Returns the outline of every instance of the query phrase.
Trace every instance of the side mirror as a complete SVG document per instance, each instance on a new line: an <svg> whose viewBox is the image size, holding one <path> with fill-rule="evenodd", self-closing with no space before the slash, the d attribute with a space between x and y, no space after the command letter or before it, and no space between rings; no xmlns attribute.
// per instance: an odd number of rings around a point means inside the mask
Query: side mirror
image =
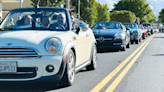
<svg viewBox="0 0 164 92"><path fill-rule="evenodd" d="M126 28L126 30L130 30L130 28Z"/></svg>
<svg viewBox="0 0 164 92"><path fill-rule="evenodd" d="M87 31L88 30L88 26L84 24L80 24L79 27L81 29L84 31Z"/></svg>

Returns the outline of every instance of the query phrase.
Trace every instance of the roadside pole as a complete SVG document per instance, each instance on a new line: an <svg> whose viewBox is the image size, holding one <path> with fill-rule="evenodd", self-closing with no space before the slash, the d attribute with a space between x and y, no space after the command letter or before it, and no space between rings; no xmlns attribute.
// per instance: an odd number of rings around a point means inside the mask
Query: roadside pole
<svg viewBox="0 0 164 92"><path fill-rule="evenodd" d="M78 18L80 21L80 0L78 0Z"/></svg>
<svg viewBox="0 0 164 92"><path fill-rule="evenodd" d="M22 8L22 0L20 0L20 8Z"/></svg>

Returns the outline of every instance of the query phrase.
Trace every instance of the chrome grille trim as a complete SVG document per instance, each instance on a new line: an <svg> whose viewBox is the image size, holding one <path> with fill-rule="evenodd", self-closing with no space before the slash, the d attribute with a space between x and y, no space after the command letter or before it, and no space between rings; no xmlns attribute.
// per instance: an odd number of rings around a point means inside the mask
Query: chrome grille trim
<svg viewBox="0 0 164 92"><path fill-rule="evenodd" d="M112 40L114 38L104 38L104 42L106 40ZM99 38L96 38L96 40L99 40Z"/></svg>
<svg viewBox="0 0 164 92"><path fill-rule="evenodd" d="M41 56L42 55L38 52L39 51L33 48L25 47L0 47L0 59L20 59L24 58L22 59L27 58L40 58Z"/></svg>
<svg viewBox="0 0 164 92"><path fill-rule="evenodd" d="M36 52L1 52L0 50L0 55L3 54L8 54L6 55L11 54L36 54Z"/></svg>
<svg viewBox="0 0 164 92"><path fill-rule="evenodd" d="M4 48L0 48L0 52L4 51L32 51L34 50L26 49L18 49L6 48L8 49ZM5 50L5 49L6 49L7 50Z"/></svg>

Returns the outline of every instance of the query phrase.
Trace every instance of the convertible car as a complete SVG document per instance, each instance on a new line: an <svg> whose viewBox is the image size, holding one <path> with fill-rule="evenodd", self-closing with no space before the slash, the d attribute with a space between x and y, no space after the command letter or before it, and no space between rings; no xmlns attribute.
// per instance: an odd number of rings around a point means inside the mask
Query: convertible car
<svg viewBox="0 0 164 92"><path fill-rule="evenodd" d="M141 42L142 34L141 29L139 29L137 24L133 23L123 23L123 25L127 26L125 27L131 30L129 30L130 34L130 38L132 45L135 41L136 44L140 44L138 43Z"/></svg>
<svg viewBox="0 0 164 92"><path fill-rule="evenodd" d="M127 49L125 48L130 48L130 35L129 31L125 28L126 27L121 24L123 23L117 22L99 22L95 24L94 25L92 28L93 32L97 42L97 48L99 51L106 50L110 50L108 49L112 50L114 49L116 50L120 50L124 51Z"/></svg>
<svg viewBox="0 0 164 92"><path fill-rule="evenodd" d="M60 82L60 83L68 86L73 84L75 72L77 72L84 67L88 70L94 70L96 67L96 52L97 54L96 45L96 41L93 33L91 29L84 24L80 24L78 29L72 29L72 24L69 12L66 8L48 7L33 7L31 8L26 8L16 9L12 10L4 20L0 26L0 81L32 81L39 80L48 82L52 82L56 84L56 82Z"/></svg>
<svg viewBox="0 0 164 92"><path fill-rule="evenodd" d="M143 25L138 25L139 29L141 29L142 34L142 38L145 39L148 35L148 30L143 27Z"/></svg>

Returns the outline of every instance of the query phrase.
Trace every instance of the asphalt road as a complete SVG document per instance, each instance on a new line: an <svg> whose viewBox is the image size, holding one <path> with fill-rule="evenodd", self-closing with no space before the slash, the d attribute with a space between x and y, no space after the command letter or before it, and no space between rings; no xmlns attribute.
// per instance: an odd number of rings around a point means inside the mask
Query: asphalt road
<svg viewBox="0 0 164 92"><path fill-rule="evenodd" d="M69 87L60 87L60 85L53 84L47 83L43 83L25 82L21 83L11 82L8 83L4 82L0 82L0 92L24 92L22 91L31 92L46 92L44 91L51 92L91 92L89 91L96 92L112 92L110 91L117 92L164 92L164 60L163 62L164 56L164 34L162 33L158 33L154 35L155 36L148 37L139 44L140 45L134 44L130 45L130 49L126 49L126 51L122 51L110 52L112 51L102 53L98 53L97 65L97 69L92 71L86 71L85 68L81 71L75 74L75 81L73 85ZM143 46L137 51L136 51L141 45ZM150 38L153 37L152 39Z"/></svg>

